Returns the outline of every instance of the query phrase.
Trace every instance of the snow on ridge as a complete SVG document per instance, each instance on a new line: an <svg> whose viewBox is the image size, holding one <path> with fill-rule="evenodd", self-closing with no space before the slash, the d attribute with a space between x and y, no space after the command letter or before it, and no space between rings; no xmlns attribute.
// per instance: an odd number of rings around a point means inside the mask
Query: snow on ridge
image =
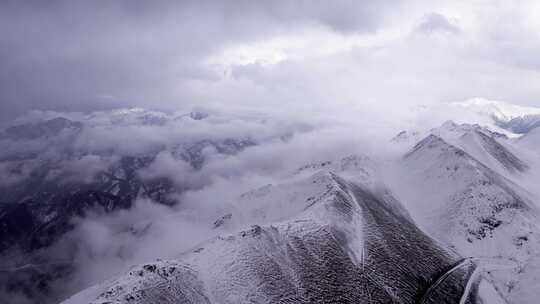
<svg viewBox="0 0 540 304"><path fill-rule="evenodd" d="M345 157L327 161L313 162L305 165L283 177L279 183L263 185L242 194L226 208L222 217L216 220L215 224L218 228L222 226L229 230L233 227L239 227L254 224L272 223L286 219L303 211L320 201L335 189L335 176L339 175L363 186L387 196L387 201L391 202L391 193L385 193L381 188L380 177L377 172L379 165L365 155L350 155ZM406 212L402 207L400 211Z"/></svg>
<svg viewBox="0 0 540 304"><path fill-rule="evenodd" d="M508 173L514 174L526 171L529 167L525 162L520 159L513 153L515 149L509 139L506 135L492 130L488 127L475 124L458 124L450 120L444 123L439 127L431 129L427 134L432 135L466 152L471 156L485 165L504 175ZM412 143L407 143L410 147Z"/></svg>
<svg viewBox="0 0 540 304"><path fill-rule="evenodd" d="M514 118L529 115L540 115L540 108L536 107L522 106L500 101L490 100L483 98L473 98L465 101L452 103L452 105L464 108L475 112L482 115L490 116L502 121L508 121Z"/></svg>
<svg viewBox="0 0 540 304"><path fill-rule="evenodd" d="M501 257L513 260L523 266L536 253L540 252L540 224L538 220L538 212L525 190L477 160L466 152L435 135L430 135L414 147L404 159L406 171L410 178L408 189L418 189L420 185L437 191L431 192L419 191L415 193L399 192L406 197L405 201L414 202L415 206L413 217L428 231L438 239L453 247L461 254L465 256ZM493 280L508 295L511 291L505 289L517 276L520 271L517 267L500 272Z"/></svg>
<svg viewBox="0 0 540 304"><path fill-rule="evenodd" d="M482 126L478 124L472 124L464 123L458 124L451 120L448 120L438 127L430 130L430 134L434 134L446 139L454 139L464 135L464 134L472 132L481 132L486 134L492 137L503 139L509 139L506 135L492 130L486 126Z"/></svg>

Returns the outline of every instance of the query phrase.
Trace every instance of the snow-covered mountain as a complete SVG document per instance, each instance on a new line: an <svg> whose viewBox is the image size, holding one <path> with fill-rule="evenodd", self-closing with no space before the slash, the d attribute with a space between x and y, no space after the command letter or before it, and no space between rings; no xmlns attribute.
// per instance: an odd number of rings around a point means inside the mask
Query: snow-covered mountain
<svg viewBox="0 0 540 304"><path fill-rule="evenodd" d="M461 255L505 260L510 264L504 273L493 279L499 291L509 297L512 293L516 278L528 262L540 253L540 231L539 212L529 192L509 180L488 167L463 150L450 144L436 135L430 135L415 146L403 159L410 183L409 188L414 184L437 191L402 191L402 194L415 204L415 219L437 239L442 241L458 251Z"/></svg>
<svg viewBox="0 0 540 304"><path fill-rule="evenodd" d="M447 121L438 127L433 128L426 132L412 131L403 131L391 140L392 143L406 149L410 149L426 136L433 135L463 150L484 164L502 174L511 173L521 173L528 170L528 165L516 155L517 149L506 135L477 124L458 124L452 121Z"/></svg>
<svg viewBox="0 0 540 304"><path fill-rule="evenodd" d="M516 105L500 101L496 101L479 98L475 98L461 102L457 102L452 105L491 118L496 125L502 128L518 134L524 134L535 128L540 127L540 108L523 106Z"/></svg>
<svg viewBox="0 0 540 304"><path fill-rule="evenodd" d="M297 140L296 145L321 144L321 136L309 124L288 124L265 117L230 117L215 113L197 112L173 114L133 109L86 114L74 113L27 122L5 129L0 141L6 148L0 152L0 220L0 250L5 258L0 268L0 296L9 296L25 303L124 303L535 303L534 291L540 287L540 278L534 270L540 268L540 210L533 182L522 182L537 179L536 128L517 140L478 124L458 124L450 121L427 131L401 131L383 149L404 151L398 157L382 155L361 147L348 157L341 147L325 150L316 157L302 149L286 150L302 134L311 134L313 141Z"/></svg>
<svg viewBox="0 0 540 304"><path fill-rule="evenodd" d="M203 243L171 260L159 261L132 268L128 273L88 289L68 299L65 303L245 303L351 303L362 301L373 303L412 303L421 299L432 282L459 262L459 256L443 248L416 227L399 202L390 196L389 192L359 180L372 181L369 173L362 171L354 184L323 168L333 164L322 164L308 167L315 173L292 176L292 180L278 185L269 185L242 195L228 219L238 224L252 223L251 227L235 233L227 233ZM456 303L460 301L473 266L468 266L450 274L440 287L430 292L425 303ZM466 303L477 303L481 295L476 291ZM355 173L338 169L342 173ZM351 158L340 161L347 163Z"/></svg>
<svg viewBox="0 0 540 304"><path fill-rule="evenodd" d="M451 121L447 121L440 127L432 129L430 133L439 137L469 153L469 154L488 166L500 171L504 170L513 173L526 171L528 168L525 163L510 151L511 146L505 146L508 139L507 135L492 131L487 128L478 125L464 124L459 125Z"/></svg>

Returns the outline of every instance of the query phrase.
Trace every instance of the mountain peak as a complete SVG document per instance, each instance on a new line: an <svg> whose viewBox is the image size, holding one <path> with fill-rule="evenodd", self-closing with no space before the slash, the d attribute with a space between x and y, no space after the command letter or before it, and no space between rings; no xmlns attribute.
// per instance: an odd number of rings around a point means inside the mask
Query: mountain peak
<svg viewBox="0 0 540 304"><path fill-rule="evenodd" d="M464 152L458 148L450 144L440 137L434 134L430 134L415 145L404 157L407 158L424 150L434 150L436 149L440 150L442 149L447 150L449 149L457 151L455 152L461 151L464 155Z"/></svg>
<svg viewBox="0 0 540 304"><path fill-rule="evenodd" d="M507 139L508 137L504 134L494 131L487 127L476 124L472 124L464 123L460 124L453 122L455 121L448 120L440 126L436 128L431 129L430 132L443 138L454 138L462 136L467 133L480 132L484 133L490 136L498 138L503 138Z"/></svg>
<svg viewBox="0 0 540 304"><path fill-rule="evenodd" d="M499 140L505 140L509 139L506 135L493 131L486 127L481 126L477 124L457 124L450 121L437 128L431 130L431 134L435 134L456 147L466 152L479 161L491 168L505 170L509 172L523 172L529 167L506 147Z"/></svg>

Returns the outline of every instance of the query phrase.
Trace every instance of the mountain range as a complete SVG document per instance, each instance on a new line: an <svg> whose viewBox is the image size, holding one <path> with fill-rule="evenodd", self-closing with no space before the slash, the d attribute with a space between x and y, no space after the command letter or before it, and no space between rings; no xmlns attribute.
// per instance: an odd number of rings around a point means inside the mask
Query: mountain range
<svg viewBox="0 0 540 304"><path fill-rule="evenodd" d="M1 294L25 303L159 303L536 303L540 282L540 228L539 191L534 187L539 169L540 132L529 124L523 128L509 122L539 114L530 109L515 114L519 108L478 101L460 105L491 116L495 125L515 135L511 136L491 126L447 122L428 130L405 130L386 143L397 154L386 158L363 151L316 160L309 159L238 195L218 197L208 192L215 205L190 207L189 195L201 194L212 181L204 172L222 172L220 165L278 142L286 144L297 132L309 132L311 127L299 124L277 130L267 119L214 118L215 113L196 112L171 115L138 109L86 116L55 117L10 126L1 133L0 141L9 148L0 154L2 174L6 177L0 186L0 250L5 257L0 274ZM116 231L105 240L129 239L143 247L145 242L173 248L155 259L116 269L111 276L64 288L63 283L90 272L74 253L92 241L73 237L89 223L108 218ZM124 150L129 141L92 143L97 138L107 138L107 132L125 136L147 132L136 152ZM161 207L162 213L117 222L142 203ZM186 219L202 230L174 231L167 223ZM112 254L120 260L129 255L130 242ZM249 133L229 128L231 122L257 130ZM166 226L171 236L153 243ZM216 128L230 130L215 137ZM101 255L91 250L90 255L99 260ZM170 133L175 127L183 130L178 134ZM233 178L229 170L221 178Z"/></svg>

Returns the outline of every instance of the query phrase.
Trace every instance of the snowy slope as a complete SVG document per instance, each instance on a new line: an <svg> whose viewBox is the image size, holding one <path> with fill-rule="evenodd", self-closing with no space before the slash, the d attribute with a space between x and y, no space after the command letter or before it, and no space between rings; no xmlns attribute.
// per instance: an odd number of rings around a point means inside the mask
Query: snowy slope
<svg viewBox="0 0 540 304"><path fill-rule="evenodd" d="M409 188L433 189L435 191L400 191L400 196L415 203L413 217L432 235L453 247L464 256L501 258L516 261L518 265L524 265L533 256L540 253L540 223L537 209L529 198L526 191L486 166L464 151L448 143L436 135L430 135L415 146L403 159L405 169L410 179ZM511 290L510 286L514 284L520 268L516 266L499 275L495 280L502 291L507 295Z"/></svg>
<svg viewBox="0 0 540 304"><path fill-rule="evenodd" d="M515 284L512 287L512 292L510 296L511 303L531 304L538 303L538 292L540 289L540 255L536 255L531 259L522 267Z"/></svg>
<svg viewBox="0 0 540 304"><path fill-rule="evenodd" d="M431 134L443 139L447 142L463 150L487 166L504 175L520 173L527 171L529 167L525 161L521 159L517 155L520 151L506 135L498 132L493 131L486 127L475 124L458 124L452 121L447 121L440 126L423 133L416 131L409 132L403 131L391 140L395 144L400 145L402 149L409 150L422 139Z"/></svg>
<svg viewBox="0 0 540 304"><path fill-rule="evenodd" d="M95 286L68 299L64 303L216 303L351 303L361 301L372 303L412 303L418 300L433 280L459 260L459 256L444 249L417 228L397 201L368 178L369 169L361 170L356 182L367 181L358 185L341 178L326 168L342 168L342 163L356 163L363 158L349 158L343 161L307 165L282 184L266 186L242 195L235 205L236 211L222 219L232 225L240 225L246 220L252 222L251 227L204 242L190 251L179 255L175 260L159 261L135 267L128 273ZM465 268L451 274L429 298L427 303L458 303L471 269ZM344 175L353 173L355 166L347 167L353 170L341 170ZM229 230L223 222L216 229Z"/></svg>
<svg viewBox="0 0 540 304"><path fill-rule="evenodd" d="M509 143L508 138L503 134L489 130L488 128L475 124L457 124L451 121L448 121L439 127L431 130L430 133L435 135L456 146L463 150L484 164L500 173L507 172L514 173L527 171L528 167L527 164L516 156L511 150L512 148Z"/></svg>

